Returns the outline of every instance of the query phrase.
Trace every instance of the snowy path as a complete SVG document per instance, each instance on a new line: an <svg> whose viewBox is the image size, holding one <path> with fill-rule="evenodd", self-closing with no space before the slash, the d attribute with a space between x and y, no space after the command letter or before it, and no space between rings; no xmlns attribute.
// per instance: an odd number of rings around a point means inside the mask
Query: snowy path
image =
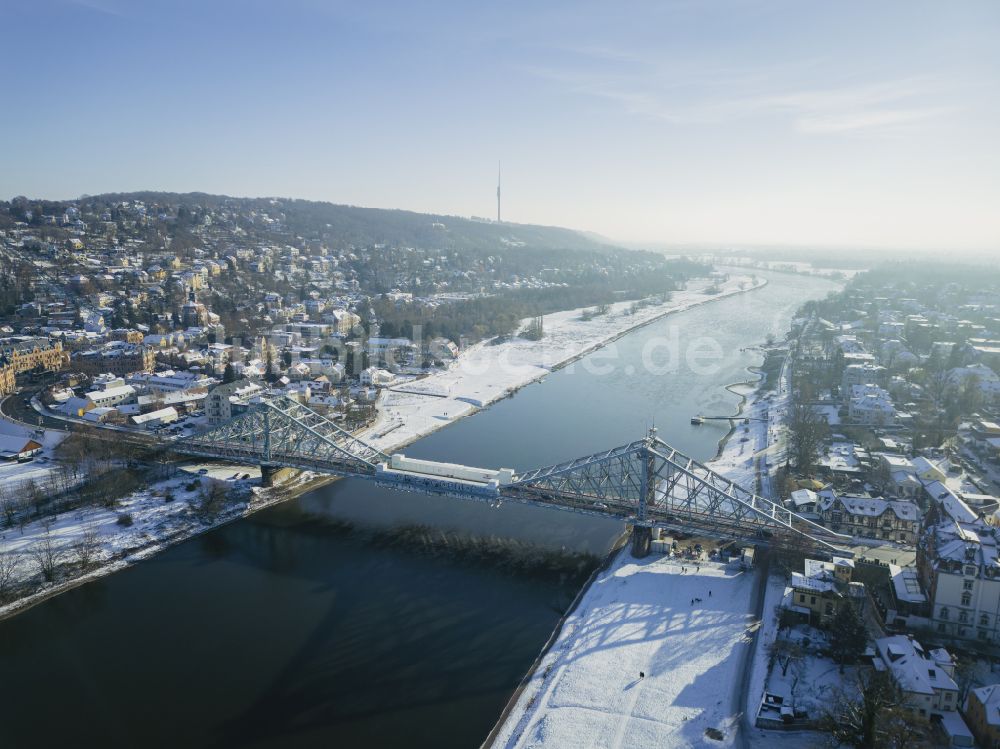
<svg viewBox="0 0 1000 749"><path fill-rule="evenodd" d="M681 562L657 556L635 561L625 552L596 580L523 691L509 721L501 729L492 746L513 749L542 746L559 747L683 747L732 745L735 734L731 695L740 677L738 649L746 646L747 631L753 626L752 605L753 575L722 565L703 563L698 573L681 573ZM726 738L720 742L705 738L708 727L721 730Z"/></svg>

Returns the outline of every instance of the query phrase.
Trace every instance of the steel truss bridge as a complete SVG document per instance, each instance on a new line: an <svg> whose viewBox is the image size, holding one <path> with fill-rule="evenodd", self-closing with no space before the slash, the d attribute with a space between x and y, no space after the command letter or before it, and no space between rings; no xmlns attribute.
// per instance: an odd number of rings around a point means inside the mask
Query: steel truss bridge
<svg viewBox="0 0 1000 749"><path fill-rule="evenodd" d="M493 503L516 502L623 520L633 526L633 553L640 557L648 552L652 527L725 540L795 548L825 556L851 554L837 547L852 539L832 532L736 484L664 443L652 429L645 438L603 452L520 473L505 469L496 471L387 455L306 406L284 396L251 404L245 412L199 435L171 440L169 448L179 454L261 465L266 479L275 468L288 467L339 476L364 478L393 489L443 495Z"/></svg>

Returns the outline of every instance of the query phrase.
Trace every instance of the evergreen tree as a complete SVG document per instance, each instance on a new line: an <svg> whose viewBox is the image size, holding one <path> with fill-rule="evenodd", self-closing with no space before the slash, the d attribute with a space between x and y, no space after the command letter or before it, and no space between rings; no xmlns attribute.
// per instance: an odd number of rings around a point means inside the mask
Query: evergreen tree
<svg viewBox="0 0 1000 749"><path fill-rule="evenodd" d="M834 660L840 664L840 672L843 673L844 664L855 662L863 653L867 644L867 632L863 623L850 600L846 600L840 608L830 626L830 649Z"/></svg>
<svg viewBox="0 0 1000 749"><path fill-rule="evenodd" d="M237 379L235 371L231 363L227 363L224 371L223 378L223 383L226 384L234 381Z"/></svg>

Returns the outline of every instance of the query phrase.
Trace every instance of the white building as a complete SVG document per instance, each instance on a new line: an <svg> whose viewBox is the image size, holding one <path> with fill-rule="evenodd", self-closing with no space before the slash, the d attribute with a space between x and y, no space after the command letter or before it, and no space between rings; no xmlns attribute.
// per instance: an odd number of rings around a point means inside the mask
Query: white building
<svg viewBox="0 0 1000 749"><path fill-rule="evenodd" d="M161 393L208 388L216 381L199 372L166 370L162 372L152 373L139 373L129 376L128 382L134 386L142 388L148 392Z"/></svg>
<svg viewBox="0 0 1000 749"><path fill-rule="evenodd" d="M111 387L100 390L96 390L86 393L85 397L95 408L106 407L114 407L123 404L136 402L137 394L135 388L130 385L120 385L122 386Z"/></svg>
<svg viewBox="0 0 1000 749"><path fill-rule="evenodd" d="M856 385L852 386L848 402L848 409L849 419L856 424L872 426L880 426L892 424L895 420L896 412L889 394L882 388L875 385Z"/></svg>
<svg viewBox="0 0 1000 749"><path fill-rule="evenodd" d="M919 642L906 635L896 635L875 640L876 657L873 661L876 670L888 672L902 694L904 708L914 716L926 721L933 715L958 710L958 688L954 679L955 663L948 651L942 648L926 652Z"/></svg>
<svg viewBox="0 0 1000 749"><path fill-rule="evenodd" d="M983 516L970 508L967 503L941 482L933 482L925 488L932 502L927 518L927 528L917 549L917 565L922 585L928 596L932 626L942 635L991 643L1000 643L1000 555L998 551L998 529L990 525Z"/></svg>
<svg viewBox="0 0 1000 749"><path fill-rule="evenodd" d="M376 386L376 387L389 385L393 381L394 377L392 373L386 370L375 367L368 367L360 373L359 379L362 386Z"/></svg>
<svg viewBox="0 0 1000 749"><path fill-rule="evenodd" d="M218 386L210 391L206 398L205 412L210 425L218 425L241 413L250 401L264 392L264 387L258 383L246 380L236 380L236 381Z"/></svg>
<svg viewBox="0 0 1000 749"><path fill-rule="evenodd" d="M170 423L176 421L178 417L177 411L172 407L167 407L162 409L130 417L134 425L150 428Z"/></svg>
<svg viewBox="0 0 1000 749"><path fill-rule="evenodd" d="M391 364L407 364L412 362L416 349L412 341L406 338L368 338L367 347L371 361L385 361Z"/></svg>

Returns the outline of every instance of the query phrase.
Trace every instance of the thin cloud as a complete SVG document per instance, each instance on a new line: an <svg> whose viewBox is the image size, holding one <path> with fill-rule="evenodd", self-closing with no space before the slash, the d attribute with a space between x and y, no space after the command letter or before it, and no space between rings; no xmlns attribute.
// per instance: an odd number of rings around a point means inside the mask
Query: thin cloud
<svg viewBox="0 0 1000 749"><path fill-rule="evenodd" d="M111 0L67 0L70 4L103 14L118 17L124 17L125 15L119 4Z"/></svg>
<svg viewBox="0 0 1000 749"><path fill-rule="evenodd" d="M803 133L816 134L831 134L871 130L882 130L915 123L944 116L954 112L952 108L939 107L941 108L907 109L845 113L822 116L808 116L798 118L795 122L797 129Z"/></svg>
<svg viewBox="0 0 1000 749"><path fill-rule="evenodd" d="M933 99L945 88L933 78L916 76L867 84L803 89L790 87L784 91L767 90L774 71L735 70L699 71L695 76L679 75L663 76L653 71L632 70L625 73L577 72L560 69L535 67L526 69L532 74L554 82L576 93L599 98L618 104L630 115L648 117L674 124L714 124L760 116L786 116L793 127L801 133L819 135L884 130L942 117L955 112L951 107L923 105ZM606 60L610 57L606 52L599 57Z"/></svg>

